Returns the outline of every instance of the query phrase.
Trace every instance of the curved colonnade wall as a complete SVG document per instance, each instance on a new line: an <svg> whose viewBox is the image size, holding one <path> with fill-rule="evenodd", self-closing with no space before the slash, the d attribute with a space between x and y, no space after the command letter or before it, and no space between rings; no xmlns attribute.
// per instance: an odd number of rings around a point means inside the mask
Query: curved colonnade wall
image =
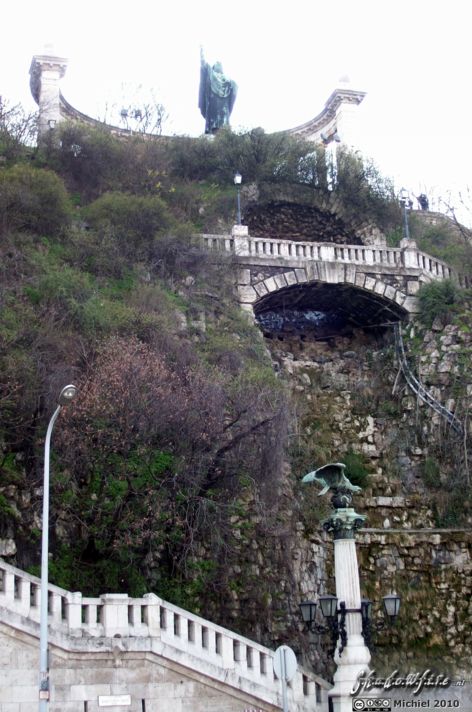
<svg viewBox="0 0 472 712"><path fill-rule="evenodd" d="M70 105L61 94L60 81L65 74L68 62L66 58L56 56L47 46L44 54L34 55L30 69L30 85L32 94L39 108L39 138L43 137L57 123L65 119L79 121L94 125L105 125L102 123L84 114ZM308 140L333 145L340 141L351 144L355 125L355 109L363 100L366 92L354 91L344 81L341 86L333 91L321 112L308 122L288 130L289 133L297 134ZM114 126L108 126L112 132L127 135L131 134L130 130Z"/></svg>

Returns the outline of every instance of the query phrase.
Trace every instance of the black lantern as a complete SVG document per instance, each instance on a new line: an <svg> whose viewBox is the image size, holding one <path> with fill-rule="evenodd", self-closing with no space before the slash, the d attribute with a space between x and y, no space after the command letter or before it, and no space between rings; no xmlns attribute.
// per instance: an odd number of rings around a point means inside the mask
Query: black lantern
<svg viewBox="0 0 472 712"><path fill-rule="evenodd" d="M320 609L328 624L324 626L316 623L316 615L317 603L313 601L307 601L300 604L301 613L306 629L312 633L325 634L330 634L332 645L331 653L333 653L340 638L339 655L341 655L343 650L347 643L347 634L345 626L346 607L344 601L340 602L338 607L338 600L336 596L331 595L319 596Z"/></svg>
<svg viewBox="0 0 472 712"><path fill-rule="evenodd" d="M320 605L321 611L324 617L329 619L335 617L337 613L338 607L338 600L336 596L330 595L326 595L324 596L320 596L318 600Z"/></svg>
<svg viewBox="0 0 472 712"><path fill-rule="evenodd" d="M304 623L309 629L315 619L316 613L317 603L313 601L306 601L299 604L299 606Z"/></svg>
<svg viewBox="0 0 472 712"><path fill-rule="evenodd" d="M386 623L393 625L396 621L399 612L401 599L397 594L393 593L383 597L383 607L386 620L375 622L372 621L372 602L368 599L362 599L361 604L362 626L362 632L366 645L372 649L372 630L381 631L386 627Z"/></svg>
<svg viewBox="0 0 472 712"><path fill-rule="evenodd" d="M393 593L383 597L384 610L389 619L390 623L393 625L395 622L399 612L401 600L397 594Z"/></svg>

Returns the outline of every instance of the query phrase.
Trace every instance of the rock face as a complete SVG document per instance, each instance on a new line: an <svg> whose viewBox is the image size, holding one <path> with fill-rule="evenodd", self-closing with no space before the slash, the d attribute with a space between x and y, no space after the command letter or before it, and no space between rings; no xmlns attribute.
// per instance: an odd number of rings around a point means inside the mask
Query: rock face
<svg viewBox="0 0 472 712"><path fill-rule="evenodd" d="M472 542L470 504L466 493L468 476L463 444L451 435L440 418L411 394L398 374L391 332L360 329L322 341L286 334L265 341L275 369L291 391L295 415L284 478L268 502L249 497L234 515L224 579L219 580L218 595L205 601L205 616L273 647L283 643L289 644L322 675L332 674L332 665L322 640L311 646L308 635L303 631L297 603L334 591L332 539L324 533L321 522L330 509L328 500L318 497L316 488L299 484L303 474L329 461L346 461L364 490L354 498L357 511L367 515L366 529L359 534L359 557L362 593L372 599L379 618L381 597L395 589L403 598L398 628L379 634L374 662L375 669L413 669L449 665L459 674L472 652L472 613L471 598ZM465 417L472 395L470 376L471 334L461 326L438 326L420 336L411 325L405 339L412 365L417 363L420 377L442 403ZM5 531L1 555L15 557L15 544L13 534ZM22 517L33 508L17 491L17 510ZM203 541L197 558L201 565L209 558Z"/></svg>
<svg viewBox="0 0 472 712"><path fill-rule="evenodd" d="M379 617L381 597L395 589L401 596L405 624L379 635L373 662L377 670L418 669L422 666L447 666L457 674L466 672L460 660L471 656L472 647L470 595L471 591L472 543L467 497L462 497L462 511L457 511L457 504L442 484L462 480L462 492L468 478L463 473L463 448L438 415L413 397L397 374L391 335L387 332L370 335L360 330L350 336L343 335L326 342L286 336L267 341L277 370L287 379L297 403L299 448L311 461L301 459L294 477L329 461L344 461L363 466L369 475L364 491L355 497L356 510L367 515L366 529L359 534L359 559L362 593L374 601ZM415 342L419 364L419 375L442 403L452 410L455 406L454 393L466 412L472 388L466 377L470 360L470 334L456 326L448 326L440 332L427 332L420 338L410 329L411 360L415 361ZM308 570L318 569L322 590L313 589L309 574L297 564L298 587L314 599L321 593L334 591L332 542L320 531L325 505L314 492L298 491L304 531L294 546L302 548L297 561L309 560L311 540L317 543L311 554L323 551L323 557L312 562Z"/></svg>
<svg viewBox="0 0 472 712"><path fill-rule="evenodd" d="M245 222L249 227L249 234L260 237L285 238L289 235L291 240L325 242L343 244L363 244L360 238L345 224L343 220L329 212L311 206L281 201L277 201L266 205L256 204L248 207L245 213Z"/></svg>

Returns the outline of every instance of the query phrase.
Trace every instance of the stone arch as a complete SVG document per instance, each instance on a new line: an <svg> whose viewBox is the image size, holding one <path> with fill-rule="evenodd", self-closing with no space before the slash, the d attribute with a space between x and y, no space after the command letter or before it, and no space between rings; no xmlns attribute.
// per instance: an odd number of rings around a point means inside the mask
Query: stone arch
<svg viewBox="0 0 472 712"><path fill-rule="evenodd" d="M336 263L312 262L303 267L275 272L270 276L255 281L250 285L237 285L241 304L244 309L255 314L270 301L275 301L270 298L279 294L285 296L295 292L299 294L304 290L316 289L321 285L327 285L333 295L336 286L343 287L343 292L348 294L361 293L365 301L366 293L370 296L373 304L377 309L391 315L392 320L405 319L413 309L412 298L407 296L400 288L395 287L378 277L372 276L361 271L354 265Z"/></svg>
<svg viewBox="0 0 472 712"><path fill-rule="evenodd" d="M313 263L301 268L296 268L281 272L254 283L250 288L254 292L243 291L240 284L240 302L254 304L267 294L298 284L304 284L315 281L331 284L342 284L347 283L374 294L381 296L403 307L408 297L403 291L377 278L371 277L360 271L356 270L356 266L334 263Z"/></svg>

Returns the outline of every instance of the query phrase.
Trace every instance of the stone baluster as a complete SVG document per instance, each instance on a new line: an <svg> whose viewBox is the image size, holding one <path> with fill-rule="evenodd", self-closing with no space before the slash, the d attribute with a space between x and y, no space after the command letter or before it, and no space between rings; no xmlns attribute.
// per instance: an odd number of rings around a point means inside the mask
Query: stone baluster
<svg viewBox="0 0 472 712"><path fill-rule="evenodd" d="M62 596L54 591L49 591L49 614L55 624L60 624L62 620Z"/></svg>
<svg viewBox="0 0 472 712"><path fill-rule="evenodd" d="M235 667L235 664L233 652L233 640L227 635L223 634L221 642L221 652L222 664L223 668L227 669L231 669Z"/></svg>
<svg viewBox="0 0 472 712"><path fill-rule="evenodd" d="M30 611L31 605L31 582L27 579L23 578L19 578L18 584L19 592L19 599L20 613L25 616L28 616Z"/></svg>
<svg viewBox="0 0 472 712"><path fill-rule="evenodd" d="M298 701L303 700L304 694L304 685L303 676L298 670L291 682L291 687L293 699Z"/></svg>
<svg viewBox="0 0 472 712"><path fill-rule="evenodd" d="M85 625L89 628L89 632L92 632L92 629L97 629L99 621L97 619L97 611L98 607L97 603L92 603L88 601L83 601L84 613Z"/></svg>
<svg viewBox="0 0 472 712"><path fill-rule="evenodd" d="M143 609L144 607L141 602L137 603L135 602L128 605L128 623L130 627L130 635L143 635Z"/></svg>
<svg viewBox="0 0 472 712"><path fill-rule="evenodd" d="M40 586L39 582L37 583L32 583L31 587L30 598L30 611L29 616L34 620L39 622L40 614Z"/></svg>
<svg viewBox="0 0 472 712"><path fill-rule="evenodd" d="M287 242L285 241L280 241L279 244L280 247L279 251L279 255L284 258L288 258L290 256L289 253L289 247Z"/></svg>
<svg viewBox="0 0 472 712"><path fill-rule="evenodd" d="M8 602L14 602L15 596L15 575L11 572L7 570L4 570L3 579L3 586L2 597Z"/></svg>

